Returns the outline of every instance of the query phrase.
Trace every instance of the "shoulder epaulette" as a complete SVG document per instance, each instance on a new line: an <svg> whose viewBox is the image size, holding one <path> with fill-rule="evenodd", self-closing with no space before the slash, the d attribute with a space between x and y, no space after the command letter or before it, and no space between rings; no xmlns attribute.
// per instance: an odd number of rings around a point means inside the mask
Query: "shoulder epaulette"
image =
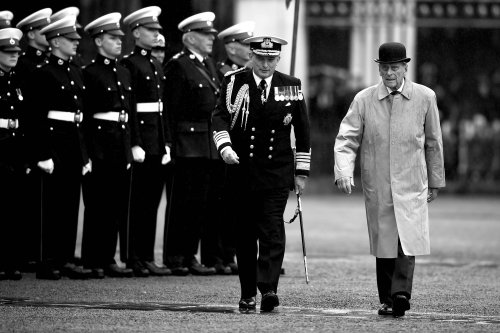
<svg viewBox="0 0 500 333"><path fill-rule="evenodd" d="M184 55L184 52L182 51L178 53L173 56L172 55L172 59L177 59L183 55Z"/></svg>
<svg viewBox="0 0 500 333"><path fill-rule="evenodd" d="M233 71L229 71L225 73L225 77L230 75L237 74L241 73L249 69L250 68L244 67L237 69Z"/></svg>

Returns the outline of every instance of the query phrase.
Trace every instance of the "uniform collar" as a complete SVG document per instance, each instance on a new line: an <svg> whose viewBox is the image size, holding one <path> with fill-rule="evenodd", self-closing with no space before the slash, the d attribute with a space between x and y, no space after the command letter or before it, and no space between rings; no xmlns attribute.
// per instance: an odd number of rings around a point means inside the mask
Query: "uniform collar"
<svg viewBox="0 0 500 333"><path fill-rule="evenodd" d="M274 72L271 76L265 79L267 86L267 90L268 92L271 86L272 79L274 75ZM257 86L259 86L259 85L262 80L263 79L259 77L255 74L256 73L252 71L253 77L255 81Z"/></svg>
<svg viewBox="0 0 500 333"><path fill-rule="evenodd" d="M200 54L196 52L191 49L187 48L189 54L190 52L194 57L200 61L200 63L203 63L204 57ZM194 58L190 56L191 59L195 59Z"/></svg>
<svg viewBox="0 0 500 333"><path fill-rule="evenodd" d="M3 69L0 68L0 77L8 77L12 76L13 72L14 72L12 68L9 72L8 70L8 72L3 70Z"/></svg>
<svg viewBox="0 0 500 333"><path fill-rule="evenodd" d="M26 51L27 54L33 55L38 58L42 59L46 57L46 51L41 50L36 48L32 46L28 46L27 50Z"/></svg>

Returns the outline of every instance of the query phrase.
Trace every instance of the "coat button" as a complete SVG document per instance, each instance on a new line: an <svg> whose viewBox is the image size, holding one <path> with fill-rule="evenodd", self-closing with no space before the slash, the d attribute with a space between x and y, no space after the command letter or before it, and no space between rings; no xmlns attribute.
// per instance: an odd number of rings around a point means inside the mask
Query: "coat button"
<svg viewBox="0 0 500 333"><path fill-rule="evenodd" d="M254 147L254 145L250 145L250 149L253 149Z"/></svg>
<svg viewBox="0 0 500 333"><path fill-rule="evenodd" d="M255 139L255 136L251 136L250 139L253 140Z"/></svg>
<svg viewBox="0 0 500 333"><path fill-rule="evenodd" d="M254 132L255 131L255 127L251 127L253 128L250 130Z"/></svg>
<svg viewBox="0 0 500 333"><path fill-rule="evenodd" d="M270 145L269 150L272 151L273 149L272 145L271 147Z"/></svg>
<svg viewBox="0 0 500 333"><path fill-rule="evenodd" d="M273 142L274 140L274 138L270 138L270 142Z"/></svg>
<svg viewBox="0 0 500 333"><path fill-rule="evenodd" d="M272 159L272 155L270 155L269 154L268 159Z"/></svg>
<svg viewBox="0 0 500 333"><path fill-rule="evenodd" d="M190 130L192 132L194 132L194 127L191 127Z"/></svg>
<svg viewBox="0 0 500 333"><path fill-rule="evenodd" d="M249 157L253 157L253 153L251 153L250 152Z"/></svg>
<svg viewBox="0 0 500 333"><path fill-rule="evenodd" d="M274 134L275 132L274 128L272 131L271 129L271 133Z"/></svg>

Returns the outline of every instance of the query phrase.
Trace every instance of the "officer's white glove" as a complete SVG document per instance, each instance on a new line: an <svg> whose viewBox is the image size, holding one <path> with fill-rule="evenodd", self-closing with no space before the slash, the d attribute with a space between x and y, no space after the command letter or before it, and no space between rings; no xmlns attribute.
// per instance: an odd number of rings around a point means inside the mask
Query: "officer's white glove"
<svg viewBox="0 0 500 333"><path fill-rule="evenodd" d="M161 164L164 165L168 164L171 160L170 148L169 146L165 146L166 153L162 156Z"/></svg>
<svg viewBox="0 0 500 333"><path fill-rule="evenodd" d="M83 166L82 170L82 174L83 176L92 171L92 163L90 159L89 158L89 162L85 165Z"/></svg>
<svg viewBox="0 0 500 333"><path fill-rule="evenodd" d="M145 151L139 146L136 146L132 147L132 152L134 161L137 162L141 163L144 162L145 158Z"/></svg>
<svg viewBox="0 0 500 333"><path fill-rule="evenodd" d="M48 159L48 160L38 162L37 165L40 169L49 174L52 174L54 170L54 163L52 159Z"/></svg>
<svg viewBox="0 0 500 333"><path fill-rule="evenodd" d="M230 146L224 147L221 152L221 155L225 163L230 164L239 164L239 158L235 151Z"/></svg>

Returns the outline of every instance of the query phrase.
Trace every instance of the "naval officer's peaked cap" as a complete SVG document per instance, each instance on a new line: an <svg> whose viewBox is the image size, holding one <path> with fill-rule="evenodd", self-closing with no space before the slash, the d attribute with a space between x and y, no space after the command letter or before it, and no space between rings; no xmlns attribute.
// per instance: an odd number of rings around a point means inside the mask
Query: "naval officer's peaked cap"
<svg viewBox="0 0 500 333"><path fill-rule="evenodd" d="M89 23L84 29L84 31L88 32L92 38L100 34L106 33L117 36L124 36L123 32L120 28L120 24L121 14L117 12L113 12L102 16Z"/></svg>
<svg viewBox="0 0 500 333"><path fill-rule="evenodd" d="M129 29L134 29L140 26L143 26L147 28L158 29L162 29L162 26L159 24L158 17L161 13L161 8L157 6L150 6L138 10L132 13L125 17L123 22L131 28Z"/></svg>
<svg viewBox="0 0 500 333"><path fill-rule="evenodd" d="M17 23L16 27L24 31L30 31L36 29L40 29L46 26L52 22L50 18L52 14L52 9L48 8L44 8L33 13L23 19Z"/></svg>

